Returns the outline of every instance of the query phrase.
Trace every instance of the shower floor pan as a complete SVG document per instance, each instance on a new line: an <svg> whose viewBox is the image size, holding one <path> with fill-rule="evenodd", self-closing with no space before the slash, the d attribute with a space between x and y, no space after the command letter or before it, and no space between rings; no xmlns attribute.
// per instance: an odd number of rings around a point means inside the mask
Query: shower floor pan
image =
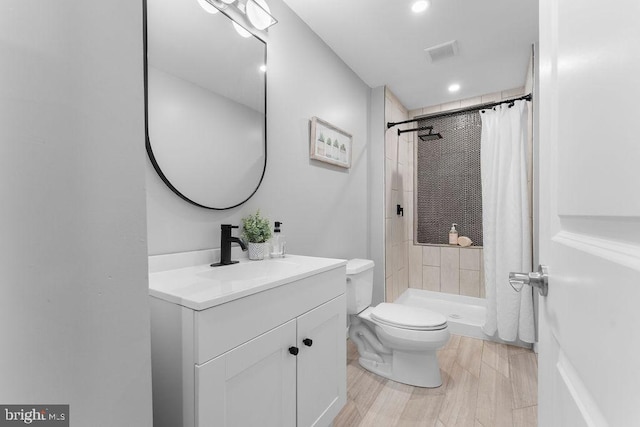
<svg viewBox="0 0 640 427"><path fill-rule="evenodd" d="M485 319L486 307L486 303L485 299L410 288L403 292L395 302L401 304L412 306L425 308L442 314L446 316L449 329L452 334L460 335L469 337L524 347L531 348L530 344L519 341L515 342L506 342L496 337L490 336L484 333L482 329Z"/></svg>

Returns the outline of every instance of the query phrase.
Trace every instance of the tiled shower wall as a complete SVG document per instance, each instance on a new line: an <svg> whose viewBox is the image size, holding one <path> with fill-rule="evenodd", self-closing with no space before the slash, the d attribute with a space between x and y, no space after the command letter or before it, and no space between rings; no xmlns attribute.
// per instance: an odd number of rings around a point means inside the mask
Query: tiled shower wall
<svg viewBox="0 0 640 427"><path fill-rule="evenodd" d="M386 301L393 301L409 287L484 298L483 271L483 252L481 247L462 248L446 245L415 245L413 241L414 189L414 155L415 133L404 133L398 137L397 128L406 129L416 127L415 122L395 127L386 131L385 144L385 259ZM397 122L422 115L440 112L508 99L523 95L525 90L523 87L454 102L408 111L390 91L386 88L385 116L387 121ZM396 204L402 205L404 216L396 215ZM528 179L531 183L531 167Z"/></svg>
<svg viewBox="0 0 640 427"><path fill-rule="evenodd" d="M393 301L409 286L409 264L408 249L412 242L413 181L411 177L413 158L410 141L411 134L407 133L397 136L397 129L407 129L409 125L401 125L386 131L385 138L385 291L386 301ZM409 119L408 111L389 90L385 88L385 122L397 122ZM404 217L396 214L396 204L402 205L404 212Z"/></svg>

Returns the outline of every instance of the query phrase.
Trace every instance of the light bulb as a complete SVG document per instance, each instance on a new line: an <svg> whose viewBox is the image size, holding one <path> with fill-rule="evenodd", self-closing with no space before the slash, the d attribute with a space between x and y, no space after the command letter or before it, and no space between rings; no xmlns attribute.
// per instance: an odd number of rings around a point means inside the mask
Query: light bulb
<svg viewBox="0 0 640 427"><path fill-rule="evenodd" d="M260 30L264 30L270 26L274 23L274 21L270 14L270 10L267 4L264 0L248 0L246 7L246 13L249 20L254 27Z"/></svg>
<svg viewBox="0 0 640 427"><path fill-rule="evenodd" d="M420 0L413 3L413 4L411 8L414 13L419 13L423 12L430 7L430 2L427 0Z"/></svg>
<svg viewBox="0 0 640 427"><path fill-rule="evenodd" d="M451 84L448 88L449 92L457 92L461 88L460 84L454 83L455 84Z"/></svg>
<svg viewBox="0 0 640 427"><path fill-rule="evenodd" d="M251 37L252 34L244 28L235 22L232 22L233 25L237 33L241 36L245 38Z"/></svg>
<svg viewBox="0 0 640 427"><path fill-rule="evenodd" d="M218 9L216 8L205 0L197 0L200 6L207 12L211 14L215 14L218 13Z"/></svg>

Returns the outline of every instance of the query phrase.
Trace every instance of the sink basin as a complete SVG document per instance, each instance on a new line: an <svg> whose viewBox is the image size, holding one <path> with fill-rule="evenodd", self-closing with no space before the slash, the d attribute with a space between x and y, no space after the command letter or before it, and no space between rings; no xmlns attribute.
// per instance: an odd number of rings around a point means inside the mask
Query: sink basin
<svg viewBox="0 0 640 427"><path fill-rule="evenodd" d="M196 274L200 277L211 280L217 281L234 282L249 281L257 279L263 279L276 277L293 273L302 267L299 263L288 261L274 259L261 262L243 262L226 266L215 267L207 271Z"/></svg>
<svg viewBox="0 0 640 427"><path fill-rule="evenodd" d="M208 263L204 265L198 265L155 272L149 274L149 295L196 310L202 310L297 280L332 269L346 266L346 260L290 255L285 258L275 259L266 259L262 261L251 261L244 259L237 264L218 267L210 267Z"/></svg>

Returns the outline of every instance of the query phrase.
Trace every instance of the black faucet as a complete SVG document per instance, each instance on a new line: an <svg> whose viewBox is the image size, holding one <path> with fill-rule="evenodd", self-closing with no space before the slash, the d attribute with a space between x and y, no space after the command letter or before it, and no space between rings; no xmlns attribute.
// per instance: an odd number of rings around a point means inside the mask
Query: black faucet
<svg viewBox="0 0 640 427"><path fill-rule="evenodd" d="M229 224L221 224L221 244L220 249L221 253L220 262L218 263L211 264L211 267L221 266L234 264L239 262L231 260L231 246L233 242L239 244L243 251L247 251L247 248L243 241L237 237L232 237L232 229L240 227Z"/></svg>

